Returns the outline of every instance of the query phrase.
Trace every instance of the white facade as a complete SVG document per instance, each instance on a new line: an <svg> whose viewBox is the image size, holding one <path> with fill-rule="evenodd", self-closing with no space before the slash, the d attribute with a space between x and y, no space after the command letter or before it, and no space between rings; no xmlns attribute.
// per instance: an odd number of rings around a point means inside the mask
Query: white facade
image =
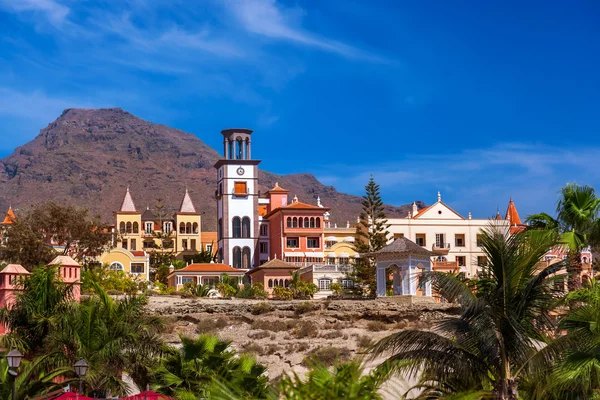
<svg viewBox="0 0 600 400"><path fill-rule="evenodd" d="M440 270L464 272L468 277L476 275L479 265L486 263L487 259L478 244L477 235L492 223L510 226L510 221L504 218L488 219L472 219L470 213L466 219L441 201L441 196L438 192L438 201L425 209L419 210L413 203L413 209L407 218L396 218L388 219L390 236L390 241L396 238L405 237L427 249L443 255L433 258L433 270Z"/></svg>

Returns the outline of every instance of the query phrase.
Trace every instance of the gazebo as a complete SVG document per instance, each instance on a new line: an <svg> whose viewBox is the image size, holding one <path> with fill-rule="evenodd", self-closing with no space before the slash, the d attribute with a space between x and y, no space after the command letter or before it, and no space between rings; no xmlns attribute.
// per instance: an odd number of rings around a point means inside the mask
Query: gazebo
<svg viewBox="0 0 600 400"><path fill-rule="evenodd" d="M431 257L437 254L418 245L405 237L402 237L395 240L390 244L380 250L366 255L375 258L376 262L377 294L378 297L386 296L386 282L388 274L393 273L393 294L397 296L402 295L417 295L417 277L424 271L431 271ZM427 296L432 296L431 283L426 282L422 295Z"/></svg>

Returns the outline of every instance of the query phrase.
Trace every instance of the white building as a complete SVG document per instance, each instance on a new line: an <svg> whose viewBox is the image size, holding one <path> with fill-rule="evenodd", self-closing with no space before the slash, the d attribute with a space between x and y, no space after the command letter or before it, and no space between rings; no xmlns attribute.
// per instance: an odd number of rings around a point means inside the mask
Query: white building
<svg viewBox="0 0 600 400"><path fill-rule="evenodd" d="M438 192L437 202L428 207L418 210L414 202L412 212L405 218L392 218L387 220L390 225L388 230L391 235L390 240L405 237L425 248L441 255L434 259L433 270L464 272L468 276L473 276L478 272L478 267L486 264L487 260L478 243L478 236L483 228L489 227L491 219L472 219L470 212L467 219L442 202L440 193ZM514 203L511 199L504 219L497 213L494 223L510 226L512 231L517 231L523 228Z"/></svg>

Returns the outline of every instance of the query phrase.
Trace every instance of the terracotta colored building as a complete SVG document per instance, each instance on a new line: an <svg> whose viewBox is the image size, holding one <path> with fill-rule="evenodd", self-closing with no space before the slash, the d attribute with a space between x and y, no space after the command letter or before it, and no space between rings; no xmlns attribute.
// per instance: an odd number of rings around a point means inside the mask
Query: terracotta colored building
<svg viewBox="0 0 600 400"><path fill-rule="evenodd" d="M273 259L245 273L251 278L252 283L263 283L265 290L271 295L274 287L281 286L288 287L291 277L291 273L298 270L298 266L286 262L279 259Z"/></svg>
<svg viewBox="0 0 600 400"><path fill-rule="evenodd" d="M31 274L25 268L17 264L8 264L0 273L0 308L10 308L15 302L17 292L20 290L17 283L21 278L26 277ZM8 331L4 325L0 324L0 334L4 334Z"/></svg>
<svg viewBox="0 0 600 400"><path fill-rule="evenodd" d="M66 256L58 256L46 266L56 266L58 269L58 275L64 282L68 284L73 283L73 300L79 302L80 298L81 270L81 266L74 260L70 257Z"/></svg>
<svg viewBox="0 0 600 400"><path fill-rule="evenodd" d="M325 246L324 239L324 214L329 208L300 202L295 195L290 205L287 201L288 191L281 188L276 184L275 188L267 192L267 197L270 201L266 206L266 214L261 218L268 223L269 237L268 253L272 259L280 258L288 262L298 265L307 265L317 263L323 263L325 258L324 251Z"/></svg>

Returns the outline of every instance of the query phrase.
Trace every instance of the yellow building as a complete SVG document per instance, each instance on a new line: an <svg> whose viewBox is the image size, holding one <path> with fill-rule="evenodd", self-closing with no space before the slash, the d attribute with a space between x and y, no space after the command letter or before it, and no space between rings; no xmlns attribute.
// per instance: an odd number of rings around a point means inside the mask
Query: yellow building
<svg viewBox="0 0 600 400"><path fill-rule="evenodd" d="M327 264L336 264L343 265L354 264L355 259L358 258L358 254L354 249L356 229L348 224L346 227L338 228L337 226L331 227L327 225L324 229L325 243L325 255Z"/></svg>
<svg viewBox="0 0 600 400"><path fill-rule="evenodd" d="M146 251L173 252L179 258L186 254L193 254L201 250L201 215L196 210L187 189L177 212L172 215L162 215L147 208L143 213L137 210L129 189L127 191L119 211L115 213L116 221L115 226L116 232L115 247L135 252L141 250Z"/></svg>
<svg viewBox="0 0 600 400"><path fill-rule="evenodd" d="M149 254L143 251L132 251L118 247L112 249L109 251L104 253L99 259L101 263L109 265L109 268L113 270L122 271L128 274L134 275L143 280L149 280Z"/></svg>

